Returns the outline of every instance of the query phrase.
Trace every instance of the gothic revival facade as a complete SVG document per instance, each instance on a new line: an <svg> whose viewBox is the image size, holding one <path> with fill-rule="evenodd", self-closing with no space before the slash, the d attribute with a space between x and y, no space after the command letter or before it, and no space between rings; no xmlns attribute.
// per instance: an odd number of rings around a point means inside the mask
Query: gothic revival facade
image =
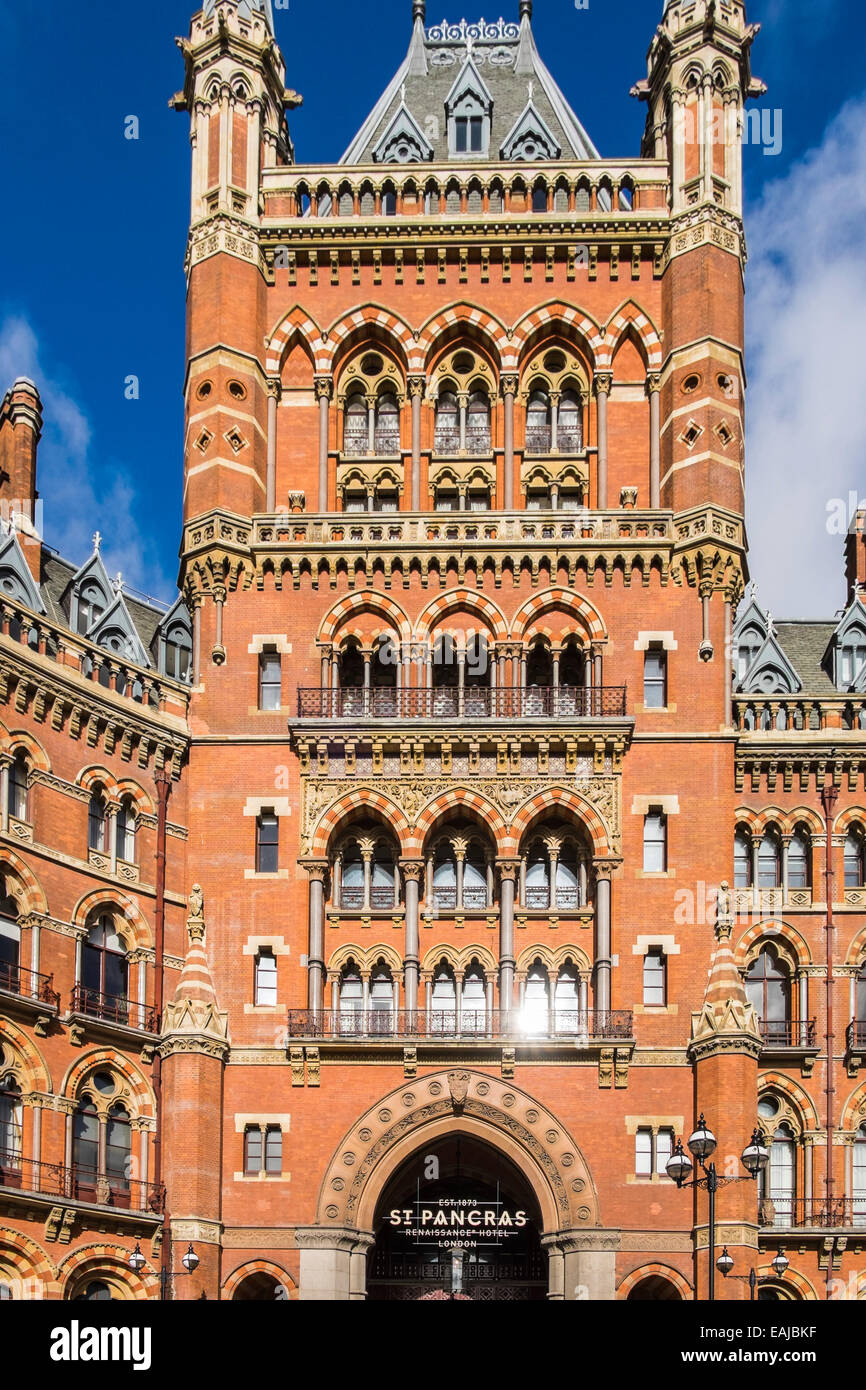
<svg viewBox="0 0 866 1390"><path fill-rule="evenodd" d="M536 47L529 0L514 21L427 25L424 0L414 0L408 54L338 165L298 163L286 116L303 99L288 87L269 0L207 0L180 46L186 71L173 106L191 122L192 176L180 599L167 613L138 601L104 573L99 547L79 571L44 548L31 521L41 406L33 384L18 380L2 402L0 449L8 523L0 542L0 1289L6 1297L159 1297L243 1299L705 1299L721 1245L735 1262L715 1297L744 1299L754 1269L764 1298L856 1297L866 1225L866 840L866 538L861 514L846 544L848 603L841 622L775 622L746 588L741 127L746 100L759 94L743 0L667 0L635 93L648 107L640 155L603 160ZM719 1140L717 1230L710 1233L706 1191L680 1190L666 1170L703 1115ZM755 1182L739 1158L754 1138L770 1159ZM200 1262L191 1276L174 1278L191 1243Z"/></svg>

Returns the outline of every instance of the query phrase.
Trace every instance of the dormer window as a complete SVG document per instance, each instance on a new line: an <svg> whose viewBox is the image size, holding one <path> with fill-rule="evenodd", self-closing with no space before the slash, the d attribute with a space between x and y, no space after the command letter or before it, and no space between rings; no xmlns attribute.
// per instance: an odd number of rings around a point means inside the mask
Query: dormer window
<svg viewBox="0 0 866 1390"><path fill-rule="evenodd" d="M478 115L457 117L455 124L455 149L457 153L482 153L484 148L483 142L484 126L483 116Z"/></svg>
<svg viewBox="0 0 866 1390"><path fill-rule="evenodd" d="M489 149L493 99L471 57L465 63L452 87L445 104L448 121L448 134L449 156L454 157L469 156L486 157Z"/></svg>
<svg viewBox="0 0 866 1390"><path fill-rule="evenodd" d="M866 663L866 630L858 625L849 627L842 640L839 653L839 676L841 687L846 688L852 686L860 675Z"/></svg>
<svg viewBox="0 0 866 1390"><path fill-rule="evenodd" d="M99 586L94 583L87 583L82 588L78 598L78 613L77 630L80 635L85 635L93 625L103 614L106 606L104 596Z"/></svg>

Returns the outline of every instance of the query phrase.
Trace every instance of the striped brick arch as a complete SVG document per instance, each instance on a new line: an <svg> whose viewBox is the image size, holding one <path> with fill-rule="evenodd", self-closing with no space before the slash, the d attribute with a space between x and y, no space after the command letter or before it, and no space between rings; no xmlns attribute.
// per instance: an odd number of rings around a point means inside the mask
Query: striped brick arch
<svg viewBox="0 0 866 1390"><path fill-rule="evenodd" d="M131 900L123 900L117 891L109 889L97 889L85 894L76 905L71 918L72 925L85 928L90 920L101 909L111 913L114 917L122 920L129 949L149 949L153 944L150 928L138 905Z"/></svg>
<svg viewBox="0 0 866 1390"><path fill-rule="evenodd" d="M585 952L579 947L567 944L554 948L541 943L536 943L526 947L520 954L516 963L516 969L519 975L530 970L536 960L540 960L547 970L550 977L555 977L563 966L570 960L578 971L585 972L591 971L592 965Z"/></svg>
<svg viewBox="0 0 866 1390"><path fill-rule="evenodd" d="M834 835L846 835L853 826L866 827L866 808L859 806L854 806L846 809L840 813L834 824L833 831ZM823 832L823 822L821 828Z"/></svg>
<svg viewBox="0 0 866 1390"><path fill-rule="evenodd" d="M7 1062L11 1063L23 1093L34 1092L49 1094L53 1091L51 1076L43 1057L35 1043L22 1029L9 1018L0 1016L0 1042L6 1045Z"/></svg>
<svg viewBox="0 0 866 1390"><path fill-rule="evenodd" d="M482 336L492 350L495 362L501 372L514 372L517 367L517 357L504 324L479 307L460 302L434 315L421 329L410 366L411 371L421 373L425 371L438 342L443 335L456 329Z"/></svg>
<svg viewBox="0 0 866 1390"><path fill-rule="evenodd" d="M648 371L660 371L662 364L662 351L660 339L652 323L634 301L629 301L621 307L607 325L603 342L600 346L596 365L599 371L609 371L616 351L623 337L629 329L633 329L641 341L646 357Z"/></svg>
<svg viewBox="0 0 866 1390"><path fill-rule="evenodd" d="M350 959L354 962L362 974L369 974L380 959L385 962L396 979L402 980L404 967L403 957L392 945L381 943L361 947L357 943L347 942L338 947L327 962L327 972L329 980L337 978Z"/></svg>
<svg viewBox="0 0 866 1390"><path fill-rule="evenodd" d="M314 356L317 373L324 373L328 369L319 365L327 356L327 345L323 342L321 331L317 324L301 307L296 305L282 319L266 342L266 375L270 377L279 377L290 342L297 336L302 338Z"/></svg>
<svg viewBox="0 0 866 1390"><path fill-rule="evenodd" d="M95 1242L72 1252L58 1267L56 1276L63 1289L62 1297L65 1301L73 1297L75 1289L86 1280L103 1280L111 1286L114 1296L123 1301L136 1301L156 1297L159 1286L154 1267L140 1276L129 1268L129 1251L122 1246L103 1242Z"/></svg>
<svg viewBox="0 0 866 1390"><path fill-rule="evenodd" d="M391 624L404 639L408 640L411 635L411 627L407 614L393 599L383 594L371 593L356 593L340 599L325 617L320 628L317 640L320 644L333 643L339 630L353 614L364 610L378 612Z"/></svg>
<svg viewBox="0 0 866 1390"><path fill-rule="evenodd" d="M459 810L471 813L490 831L494 838L498 855L502 854L509 835L508 827L495 805L483 795L467 787L457 786L437 796L426 805L418 817L407 854L420 853L428 836L439 821Z"/></svg>
<svg viewBox="0 0 866 1390"><path fill-rule="evenodd" d="M555 607L566 608L582 623L591 642L606 642L608 636L606 627L596 608L583 596L571 590L558 588L531 596L515 614L511 626L511 637L516 640L522 639L533 622L543 613Z"/></svg>
<svg viewBox="0 0 866 1390"><path fill-rule="evenodd" d="M809 1130L819 1130L821 1126L817 1111L809 1095L788 1076L780 1072L770 1072L760 1074L758 1101L767 1091L774 1091L787 1100L791 1107L801 1119L804 1129Z"/></svg>
<svg viewBox="0 0 866 1390"><path fill-rule="evenodd" d="M291 1300L297 1299L297 1287L294 1279L284 1268L270 1261L258 1259L250 1261L233 1270L225 1280L222 1286L223 1299L229 1301L235 1298L240 1287L248 1278L260 1273L269 1276L286 1289Z"/></svg>
<svg viewBox="0 0 866 1390"><path fill-rule="evenodd" d="M20 752L25 753L33 769L45 772L51 772L51 766L49 757L42 745L31 733L21 730L13 730L3 742L3 750L13 756Z"/></svg>
<svg viewBox="0 0 866 1390"><path fill-rule="evenodd" d="M490 975L495 976L498 970L498 963L489 947L475 943L460 947L447 942L429 947L421 963L421 973L432 973L442 962L446 963L453 969L456 976L461 976L473 959L477 959L482 968Z"/></svg>
<svg viewBox="0 0 866 1390"><path fill-rule="evenodd" d="M588 351L591 367L598 368L598 356L603 344L603 338L599 325L582 311L560 301L554 301L538 307L520 319L513 329L512 346L515 367L526 354L533 341L545 332L550 332L564 326L582 339Z"/></svg>
<svg viewBox="0 0 866 1390"><path fill-rule="evenodd" d="M407 324L391 311L376 305L365 305L337 321L324 335L321 359L316 354L316 372L323 375L332 375L341 350L349 339L375 330L400 348L400 354L410 372L414 370L413 363L416 351L415 336Z"/></svg>
<svg viewBox="0 0 866 1390"><path fill-rule="evenodd" d="M16 900L20 915L33 913L48 915L48 905L46 896L40 884L30 868L21 857L9 848L0 848L0 874L6 877L6 888Z"/></svg>
<svg viewBox="0 0 866 1390"><path fill-rule="evenodd" d="M509 843L504 853L517 853L524 836L536 820L554 811L579 822L584 826L592 840L594 857L605 858L614 853L609 830L602 818L593 806L578 794L565 787L555 786L536 793L519 808L508 831Z"/></svg>
<svg viewBox="0 0 866 1390"><path fill-rule="evenodd" d="M863 1081L854 1089L843 1107L840 1122L840 1129L855 1133L866 1120L866 1081Z"/></svg>
<svg viewBox="0 0 866 1390"><path fill-rule="evenodd" d="M129 1089L130 1108L134 1111L134 1118L155 1115L155 1106L153 1093L146 1079L131 1060L113 1048L106 1047L91 1050L72 1064L64 1079L60 1093L72 1099L76 1099L82 1086L89 1076L100 1070L114 1072L125 1081Z"/></svg>
<svg viewBox="0 0 866 1390"><path fill-rule="evenodd" d="M376 813L393 829L399 840L401 854L408 854L412 836L410 825L403 811L392 799L369 787L361 786L338 799L324 814L313 832L311 852L313 858L326 858L331 840L345 823L363 812Z"/></svg>
<svg viewBox="0 0 866 1390"><path fill-rule="evenodd" d="M20 1231L0 1226L0 1267L4 1266L14 1272L15 1276L22 1281L36 1279L44 1283L53 1283L55 1279L55 1269L48 1256L36 1242Z"/></svg>
<svg viewBox="0 0 866 1390"><path fill-rule="evenodd" d="M691 1286L685 1277L673 1267L659 1263L653 1263L640 1267L624 1277L617 1290L616 1297L618 1301L625 1301L634 1288L646 1280L655 1277L663 1279L675 1287L682 1301L692 1301L693 1296Z"/></svg>
<svg viewBox="0 0 866 1390"><path fill-rule="evenodd" d="M851 942L846 957L846 964L861 967L866 961L866 925L854 936Z"/></svg>
<svg viewBox="0 0 866 1390"><path fill-rule="evenodd" d="M735 958L739 969L746 969L750 962L750 958L756 947L776 943L783 943L798 965L812 964L812 954L808 942L794 927L783 921L773 919L753 924L741 937L735 949Z"/></svg>
<svg viewBox="0 0 866 1390"><path fill-rule="evenodd" d="M427 605L417 619L416 630L418 638L422 639L431 632L445 614L456 609L463 608L482 617L491 629L496 641L505 641L508 637L508 625L502 610L486 594L460 589L453 589L440 594Z"/></svg>

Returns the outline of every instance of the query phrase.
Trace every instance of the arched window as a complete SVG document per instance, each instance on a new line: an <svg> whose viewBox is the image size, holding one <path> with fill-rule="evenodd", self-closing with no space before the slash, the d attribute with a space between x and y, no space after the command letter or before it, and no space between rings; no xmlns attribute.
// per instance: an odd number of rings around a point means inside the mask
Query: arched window
<svg viewBox="0 0 866 1390"><path fill-rule="evenodd" d="M344 452L350 455L366 455L369 447L368 406L363 394L357 392L347 398L344 416Z"/></svg>
<svg viewBox="0 0 866 1390"><path fill-rule="evenodd" d="M452 454L460 450L459 406L456 393L450 390L440 392L436 407L435 428L435 449L437 453Z"/></svg>
<svg viewBox="0 0 866 1390"><path fill-rule="evenodd" d="M740 829L735 833L734 852L734 887L739 888L748 888L752 886L752 844L750 835L747 831Z"/></svg>
<svg viewBox="0 0 866 1390"><path fill-rule="evenodd" d="M438 843L434 856L433 867L433 901L436 908L457 909L457 859L453 848L447 840L443 840Z"/></svg>
<svg viewBox="0 0 866 1390"><path fill-rule="evenodd" d="M791 986L790 969L774 948L769 946L763 948L746 975L746 991L748 1000L755 1008L765 1041L784 1046L790 1041L791 999Z"/></svg>
<svg viewBox="0 0 866 1390"><path fill-rule="evenodd" d="M483 969L477 959L473 958L465 970L462 987L460 1028L462 1033L472 1035L481 1035L486 1031L487 1013L486 977Z"/></svg>
<svg viewBox="0 0 866 1390"><path fill-rule="evenodd" d="M857 1133L853 1147L852 1164L852 1189L853 1219L855 1227L862 1229L866 1226L866 1124L863 1124Z"/></svg>
<svg viewBox="0 0 866 1390"><path fill-rule="evenodd" d="M459 707L459 690L461 671L457 653L457 643L450 633L438 633L434 641L433 648L432 681L433 687L432 710L434 717L448 717L457 715Z"/></svg>
<svg viewBox="0 0 866 1390"><path fill-rule="evenodd" d="M580 397L574 389L566 389L562 394L559 406L558 433L558 450L564 454L578 454L583 447L582 432L582 407Z"/></svg>
<svg viewBox="0 0 866 1390"><path fill-rule="evenodd" d="M523 1031L529 1035L545 1035L549 1028L550 1000L550 986L548 973L541 960L536 960L528 972L525 984L522 1013L523 1017Z"/></svg>
<svg viewBox="0 0 866 1390"><path fill-rule="evenodd" d="M337 854L332 880L334 887L334 905L339 909L350 911L390 911L399 905L400 880L397 865L397 850L392 841L372 827L368 829L361 828L344 841Z"/></svg>
<svg viewBox="0 0 866 1390"><path fill-rule="evenodd" d="M866 629L858 625L853 625L847 631L842 640L839 659L840 683L843 688L851 686L857 678L866 660Z"/></svg>
<svg viewBox="0 0 866 1390"><path fill-rule="evenodd" d="M526 854L522 888L522 905L532 910L558 909L563 910L576 910L586 905L587 854L584 848L570 835L555 826L542 828L530 843Z"/></svg>
<svg viewBox="0 0 866 1390"><path fill-rule="evenodd" d="M29 769L26 754L20 750L16 753L9 769L8 796L8 813L12 818L22 821L28 821L28 783Z"/></svg>
<svg viewBox="0 0 866 1390"><path fill-rule="evenodd" d="M0 1284L0 1301L5 1301L14 1299L13 1298L12 1286L4 1282L0 1283Z"/></svg>
<svg viewBox="0 0 866 1390"><path fill-rule="evenodd" d="M489 452L491 445L490 416L490 407L488 397L484 392L476 390L470 394L468 409L467 434L467 448L470 453L480 454Z"/></svg>
<svg viewBox="0 0 866 1390"><path fill-rule="evenodd" d="M0 1170L3 1174L20 1171L22 1147L22 1105L20 1089L14 1079L8 1075L0 1079Z"/></svg>
<svg viewBox="0 0 866 1390"><path fill-rule="evenodd" d="M339 982L339 1030L342 1035L356 1035L363 1032L364 993L361 973L355 961L350 959L341 970Z"/></svg>
<svg viewBox="0 0 866 1390"><path fill-rule="evenodd" d="M531 453L549 453L551 445L551 413L550 398L548 392L540 387L530 392L527 410L526 429L526 450Z"/></svg>
<svg viewBox="0 0 866 1390"><path fill-rule="evenodd" d="M849 831L846 837L844 845L844 885L846 889L854 889L863 887L866 883L866 854L863 849L866 844L862 831L857 827Z"/></svg>
<svg viewBox="0 0 866 1390"><path fill-rule="evenodd" d="M183 682L188 682L190 677L192 650L191 637L186 627L182 624L176 624L169 628L165 638L164 659L164 674L168 677Z"/></svg>
<svg viewBox="0 0 866 1390"><path fill-rule="evenodd" d="M134 807L134 802L126 796L121 802L117 816L117 857L125 863L135 864L136 817Z"/></svg>
<svg viewBox="0 0 866 1390"><path fill-rule="evenodd" d="M483 909L489 906L487 872L487 859L483 847L477 840L472 840L467 849L463 869L463 883L462 906L468 909Z"/></svg>
<svg viewBox="0 0 866 1390"><path fill-rule="evenodd" d="M545 213L548 209L548 197L546 187L542 184L538 184L533 188L532 195L532 211L536 213Z"/></svg>
<svg viewBox="0 0 866 1390"><path fill-rule="evenodd" d="M108 1284L100 1280L92 1280L87 1284L82 1292L75 1295L73 1301L113 1301L111 1291Z"/></svg>
<svg viewBox="0 0 866 1390"><path fill-rule="evenodd" d="M779 887L781 881L781 848L777 834L769 829L764 835L760 843L758 853L758 887L763 890L768 890Z"/></svg>
<svg viewBox="0 0 866 1390"><path fill-rule="evenodd" d="M341 862L341 879L340 906L347 911L363 909L364 904L364 864L361 849L357 842L349 842L343 852Z"/></svg>
<svg viewBox="0 0 866 1390"><path fill-rule="evenodd" d="M384 961L380 959L373 968L370 980L370 1009L369 1032L376 1035L391 1034L394 1029L394 983L390 969Z"/></svg>
<svg viewBox="0 0 866 1390"><path fill-rule="evenodd" d="M450 965L443 961L435 969L432 983L430 1025L431 1034L442 1036L453 1036L457 1031L457 987L454 973Z"/></svg>
<svg viewBox="0 0 866 1390"><path fill-rule="evenodd" d="M362 714L364 707L365 664L358 641L353 638L346 641L338 656L338 672L342 703L342 711L343 715Z"/></svg>
<svg viewBox="0 0 866 1390"><path fill-rule="evenodd" d="M376 454L395 454L400 452L399 408L396 396L390 392L383 392L378 396L376 405L374 446Z"/></svg>
<svg viewBox="0 0 866 1390"><path fill-rule="evenodd" d="M88 845L89 849L96 852L105 853L107 849L108 837L107 820L107 800L101 787L95 787L91 794L89 803L88 836Z"/></svg>
<svg viewBox="0 0 866 1390"><path fill-rule="evenodd" d="M89 929L82 950L79 1006L83 1012L121 1023L128 1023L128 964L123 941L117 932L112 918L105 913Z"/></svg>
<svg viewBox="0 0 866 1390"><path fill-rule="evenodd" d="M434 907L447 910L483 910L492 904L492 855L489 846L482 840L474 826L455 825L438 839L428 860L428 884L432 882L432 898Z"/></svg>
<svg viewBox="0 0 866 1390"><path fill-rule="evenodd" d="M83 583L78 596L77 611L77 630L80 635L86 635L90 629L105 612L105 598L99 585L92 581Z"/></svg>
<svg viewBox="0 0 866 1390"><path fill-rule="evenodd" d="M797 829L790 842L788 854L788 886L792 889L808 889L811 885L811 843L808 833L802 829Z"/></svg>
<svg viewBox="0 0 866 1390"><path fill-rule="evenodd" d="M557 977L554 995L554 1012L555 1032L560 1035L571 1035L581 1031L579 992L579 973L572 962L568 961L562 966Z"/></svg>
<svg viewBox="0 0 866 1390"><path fill-rule="evenodd" d="M768 1168L764 1170L759 1179L759 1191L762 1202L771 1202L774 1210L773 1225L787 1228L794 1224L796 1196L796 1150L795 1137L789 1125L783 1122L776 1130L770 1143L770 1162Z"/></svg>
<svg viewBox="0 0 866 1390"><path fill-rule="evenodd" d="M106 1125L105 1154L105 1175L110 1185L115 1199L121 1194L129 1192L131 1171L131 1136L130 1117L122 1104L116 1104L109 1110Z"/></svg>
<svg viewBox="0 0 866 1390"><path fill-rule="evenodd" d="M87 1188L95 1187L99 1169L99 1117L94 1103L89 1097L81 1101L73 1117L73 1167L75 1171L77 1185Z"/></svg>
<svg viewBox="0 0 866 1390"><path fill-rule="evenodd" d="M8 895L0 898L0 989L5 989L18 994L20 983L19 967L20 961L20 928L18 924L18 906L15 899Z"/></svg>

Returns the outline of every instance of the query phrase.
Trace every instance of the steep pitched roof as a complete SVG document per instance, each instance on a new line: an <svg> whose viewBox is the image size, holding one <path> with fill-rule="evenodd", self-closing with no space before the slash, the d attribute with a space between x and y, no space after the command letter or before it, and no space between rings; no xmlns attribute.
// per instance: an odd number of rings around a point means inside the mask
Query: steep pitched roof
<svg viewBox="0 0 866 1390"><path fill-rule="evenodd" d="M8 533L0 539L0 592L7 592L13 598L23 602L37 613L46 613L46 607L37 584L35 583L14 529L10 529Z"/></svg>
<svg viewBox="0 0 866 1390"><path fill-rule="evenodd" d="M395 162L399 163L424 161L433 159L433 149L414 117L405 104L401 105L384 132L373 152L373 159L377 162Z"/></svg>
<svg viewBox="0 0 866 1390"><path fill-rule="evenodd" d="M501 146L502 157L506 160L523 159L557 159L561 153L561 148L537 110L531 96L521 115Z"/></svg>
<svg viewBox="0 0 866 1390"><path fill-rule="evenodd" d="M124 650L122 654L139 665L148 667L152 664L148 653L134 624L122 592L118 584L113 600L105 611L90 627L87 634L88 638L99 645L114 648L117 641L122 642Z"/></svg>
<svg viewBox="0 0 866 1390"><path fill-rule="evenodd" d="M445 104L469 58L493 101L489 158L497 161L502 146L526 106L527 80L534 83L534 102L538 114L567 160L598 159L598 152L538 52L528 15L524 15L519 25L507 21L447 24L425 29L420 17L415 20L410 48L404 60L340 161L352 165L373 163L373 152L404 101L433 148L433 160L448 161L449 153Z"/></svg>

